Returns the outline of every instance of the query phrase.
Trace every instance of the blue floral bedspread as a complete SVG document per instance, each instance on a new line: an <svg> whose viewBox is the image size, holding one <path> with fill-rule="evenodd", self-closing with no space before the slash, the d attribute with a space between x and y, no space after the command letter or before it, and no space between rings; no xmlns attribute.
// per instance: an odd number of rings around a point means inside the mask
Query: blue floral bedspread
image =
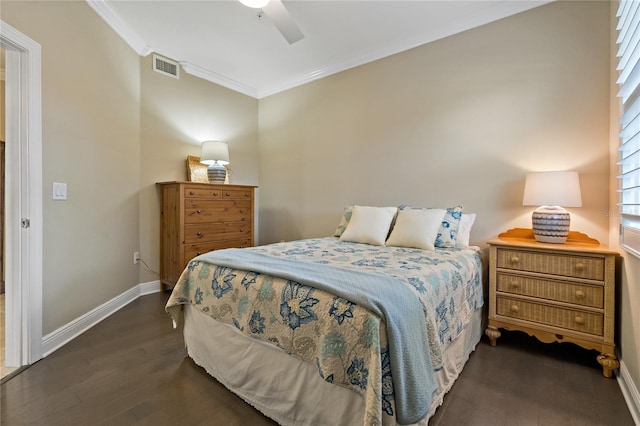
<svg viewBox="0 0 640 426"><path fill-rule="evenodd" d="M393 424L397 420L386 328L381 318L361 306L323 291L286 279L213 265L195 258L185 269L167 304L167 310L177 322L181 304L189 303L214 318L233 325L245 334L272 343L291 355L315 365L324 380L350 389L364 397L366 410L364 424ZM422 303L425 311L430 353L434 371L442 367L442 350L462 332L469 321L472 312L483 305L482 272L479 250L475 247L428 250L375 246L345 242L332 237L275 244L247 249L271 255L387 274L405 283Z"/></svg>

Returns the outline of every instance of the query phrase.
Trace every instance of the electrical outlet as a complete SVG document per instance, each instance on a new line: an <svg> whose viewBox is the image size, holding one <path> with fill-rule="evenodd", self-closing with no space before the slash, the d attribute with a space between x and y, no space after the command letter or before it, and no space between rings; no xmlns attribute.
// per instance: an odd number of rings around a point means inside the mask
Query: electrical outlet
<svg viewBox="0 0 640 426"><path fill-rule="evenodd" d="M137 251L133 253L133 264L138 264L140 259L140 253Z"/></svg>

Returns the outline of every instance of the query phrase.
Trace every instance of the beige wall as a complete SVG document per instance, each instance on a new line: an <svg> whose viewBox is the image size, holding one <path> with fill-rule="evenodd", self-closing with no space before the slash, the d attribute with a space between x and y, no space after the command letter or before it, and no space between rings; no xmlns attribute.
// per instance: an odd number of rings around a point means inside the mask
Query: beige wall
<svg viewBox="0 0 640 426"><path fill-rule="evenodd" d="M138 283L138 270L131 262L131 253L138 245L138 197L140 152L139 145L139 57L83 2L22 2L2 1L2 19L42 45L43 207L44 211L43 258L43 333L48 333L82 315ZM52 182L65 182L68 186L68 201L55 201L51 199Z"/></svg>
<svg viewBox="0 0 640 426"><path fill-rule="evenodd" d="M578 170L581 180L584 207L572 209L572 228L607 242L608 235L609 152L608 148L609 44L608 4L604 2L557 2L444 39L260 100L260 125L261 242L329 235L336 229L343 206L350 204L438 206L464 205L465 211L479 214L471 238L477 245L511 227L529 227L532 208L521 206L525 174L530 171L553 170Z"/></svg>
<svg viewBox="0 0 640 426"><path fill-rule="evenodd" d="M99 18L85 2L22 2L2 1L2 19L42 45L43 154L44 206L44 309L43 330L46 334L66 324L139 283L157 280L158 275L132 263L132 253L139 250L144 261L155 271L159 271L159 201L154 182L186 179L186 155L199 155L200 141L208 139L222 140L229 143L233 183L258 185L257 136L257 100L183 73L179 81L151 71L151 57L141 58ZM51 201L51 186L53 181L68 183L68 201Z"/></svg>
<svg viewBox="0 0 640 426"><path fill-rule="evenodd" d="M640 390L640 259L634 256L619 246L619 236L620 216L616 213L620 210L617 205L619 201L617 191L619 183L617 177L620 168L615 164L619 159L618 147L619 143L618 135L620 128L618 121L621 115L621 107L620 102L616 95L618 88L616 83L617 75L617 47L615 43L617 37L616 28L616 13L618 2L611 2L611 68L610 91L611 95L610 138L610 163L611 167L610 180L610 211L614 213L610 217L610 246L622 255L622 264L617 291L619 295L617 318L619 326L617 337L618 347L624 367L634 383L636 390Z"/></svg>
<svg viewBox="0 0 640 426"><path fill-rule="evenodd" d="M258 185L258 100L181 72L179 80L165 76L152 70L152 55L142 59L141 78L141 169L140 214L140 250L142 259L155 271L159 271L159 236L160 198L155 183L163 181L186 180L186 155L200 156L201 142L205 140L217 140L226 142L229 146L230 164L230 183L253 185ZM158 275L141 268L140 282L157 281Z"/></svg>

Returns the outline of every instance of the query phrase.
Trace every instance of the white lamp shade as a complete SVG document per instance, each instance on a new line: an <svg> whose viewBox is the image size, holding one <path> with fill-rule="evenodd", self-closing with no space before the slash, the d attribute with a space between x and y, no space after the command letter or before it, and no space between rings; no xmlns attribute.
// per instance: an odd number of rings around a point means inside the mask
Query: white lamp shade
<svg viewBox="0 0 640 426"><path fill-rule="evenodd" d="M201 163L209 165L214 164L226 165L229 164L229 153L227 144L223 142L213 141L206 141L202 143L201 159L200 159Z"/></svg>
<svg viewBox="0 0 640 426"><path fill-rule="evenodd" d="M540 172L528 174L526 177L523 199L523 205L528 206L547 206L578 207L582 206L580 186L578 173L574 171L553 171L551 172Z"/></svg>

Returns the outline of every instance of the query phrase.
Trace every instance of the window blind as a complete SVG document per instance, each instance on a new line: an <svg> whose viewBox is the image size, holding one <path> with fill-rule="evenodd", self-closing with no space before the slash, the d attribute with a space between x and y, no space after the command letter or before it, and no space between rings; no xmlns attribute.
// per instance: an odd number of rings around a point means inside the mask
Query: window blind
<svg viewBox="0 0 640 426"><path fill-rule="evenodd" d="M622 109L619 155L619 205L622 218L621 224L620 245L640 257L640 88L640 1L635 0L622 0L619 5L617 13L617 28L618 34L617 43L619 47L617 52L619 77L617 81L620 88L618 95L622 101Z"/></svg>

